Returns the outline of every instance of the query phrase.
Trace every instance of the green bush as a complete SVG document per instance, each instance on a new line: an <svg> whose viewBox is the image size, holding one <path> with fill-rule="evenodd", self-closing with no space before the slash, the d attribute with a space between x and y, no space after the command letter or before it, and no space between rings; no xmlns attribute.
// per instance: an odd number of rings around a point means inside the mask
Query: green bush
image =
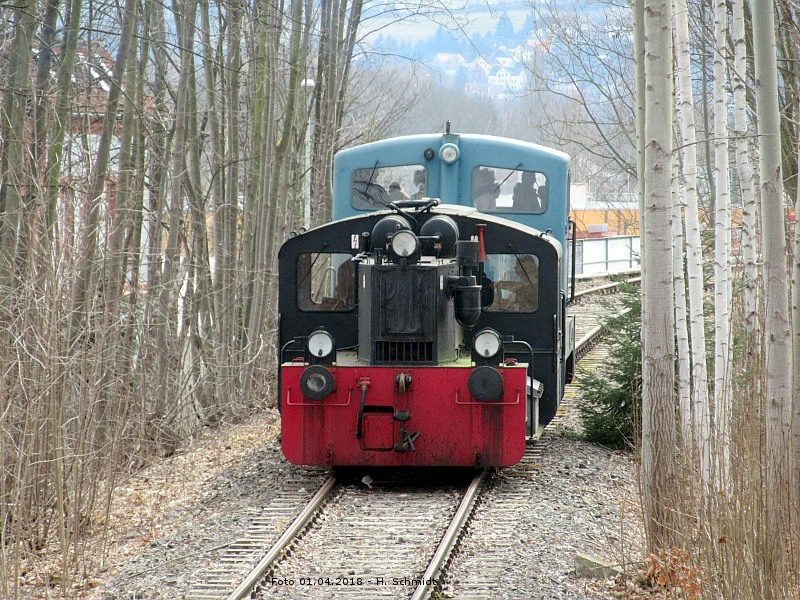
<svg viewBox="0 0 800 600"><path fill-rule="evenodd" d="M629 311L623 315L611 317L604 322L607 332L608 357L600 367L592 371L579 367L576 379L582 389L579 413L586 440L617 449L634 449L638 443L641 424L641 306L638 290L624 286L622 303Z"/></svg>

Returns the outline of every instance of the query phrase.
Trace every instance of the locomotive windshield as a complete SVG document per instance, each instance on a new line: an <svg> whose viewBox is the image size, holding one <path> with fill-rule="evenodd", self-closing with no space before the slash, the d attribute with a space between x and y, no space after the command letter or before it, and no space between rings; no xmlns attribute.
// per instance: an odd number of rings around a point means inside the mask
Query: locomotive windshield
<svg viewBox="0 0 800 600"><path fill-rule="evenodd" d="M508 169L479 166L472 171L472 204L481 211L489 213L496 212L509 213L540 214L546 212L548 200L546 176L540 172L517 169Z"/></svg>
<svg viewBox="0 0 800 600"><path fill-rule="evenodd" d="M353 171L351 204L353 208L362 210L369 209L384 208L390 202L427 197L426 190L427 174L424 166L417 164L383 167L361 168Z"/></svg>

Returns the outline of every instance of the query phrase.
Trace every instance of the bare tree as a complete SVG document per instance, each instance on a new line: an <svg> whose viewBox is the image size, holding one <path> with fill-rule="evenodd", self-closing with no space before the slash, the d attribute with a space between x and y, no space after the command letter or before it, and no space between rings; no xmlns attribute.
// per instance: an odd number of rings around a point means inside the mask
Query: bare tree
<svg viewBox="0 0 800 600"><path fill-rule="evenodd" d="M576 158L587 156L592 165L591 173L572 173L603 182L603 187L610 192L626 191L631 179L636 177L635 160L635 111L631 101L635 91L631 88L633 63L630 41L631 26L627 4L623 7L611 2L601 18L588 16L578 5L569 11L552 3L537 3L533 8L541 27L537 34L538 51L529 67L534 87L532 93L540 100L538 110L544 113L539 121L545 140L566 150Z"/></svg>
<svg viewBox="0 0 800 600"><path fill-rule="evenodd" d="M251 387L255 360L265 343L265 335L270 307L274 306L277 297L276 260L278 244L287 236L286 225L291 222L291 204L290 200L291 180L297 175L294 158L303 147L301 135L298 140L298 129L305 130L302 126L305 116L300 89L304 63L307 51L308 33L303 21L304 3L300 0L293 0L287 26L289 36L288 67L285 102L282 107L282 123L271 124L275 131L281 131L279 141L275 144L273 136L261 131L261 152L273 158L268 171L260 173L261 195L264 201L260 209L254 216L259 225L254 238L253 252L256 262L253 267L252 301L248 307L243 353L245 360L242 366L242 388L246 391ZM276 108L278 104L277 89L265 90L260 104ZM267 68L274 70L278 67L273 59ZM274 45L280 38L276 36L271 38Z"/></svg>
<svg viewBox="0 0 800 600"><path fill-rule="evenodd" d="M323 0L321 7L321 26L315 80L313 152L311 191L312 199L312 226L327 222L331 215L331 199L330 178L333 155L338 149L338 132L343 123L354 52L358 38L358 29L362 18L363 0Z"/></svg>

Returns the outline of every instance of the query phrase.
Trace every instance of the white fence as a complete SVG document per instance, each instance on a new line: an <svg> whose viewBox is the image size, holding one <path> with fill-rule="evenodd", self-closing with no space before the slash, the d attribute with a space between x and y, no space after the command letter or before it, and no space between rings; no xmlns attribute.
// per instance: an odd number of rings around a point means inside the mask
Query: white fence
<svg viewBox="0 0 800 600"><path fill-rule="evenodd" d="M640 240L638 236L617 236L613 237L589 238L577 240L576 251L576 275L584 275L606 273L615 273L640 268L639 260Z"/></svg>

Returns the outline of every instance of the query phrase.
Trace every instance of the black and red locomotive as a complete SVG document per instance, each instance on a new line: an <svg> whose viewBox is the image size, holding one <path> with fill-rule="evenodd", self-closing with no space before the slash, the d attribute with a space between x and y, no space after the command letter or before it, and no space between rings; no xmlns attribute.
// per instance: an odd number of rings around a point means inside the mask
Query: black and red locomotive
<svg viewBox="0 0 800 600"><path fill-rule="evenodd" d="M297 464L333 466L508 466L520 461L528 438L535 436L555 415L573 364L574 326L566 313L570 275L566 240L568 229L568 160L566 155L532 144L497 137L449 134L400 137L344 150L334 160L334 221L290 238L279 251L279 339L282 448L287 459Z"/></svg>

